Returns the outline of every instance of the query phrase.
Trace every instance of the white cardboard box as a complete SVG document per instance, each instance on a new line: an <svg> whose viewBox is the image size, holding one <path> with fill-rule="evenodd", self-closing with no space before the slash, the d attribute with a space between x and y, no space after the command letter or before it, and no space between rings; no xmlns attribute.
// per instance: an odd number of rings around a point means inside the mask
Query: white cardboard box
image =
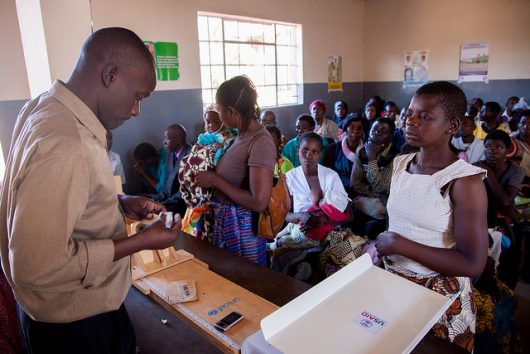
<svg viewBox="0 0 530 354"><path fill-rule="evenodd" d="M415 347L451 304L455 297L451 298L447 297L372 265L370 256L366 254L350 264L262 320L261 326L265 340L285 354L298 353L332 353L336 354L345 353L408 353Z"/></svg>

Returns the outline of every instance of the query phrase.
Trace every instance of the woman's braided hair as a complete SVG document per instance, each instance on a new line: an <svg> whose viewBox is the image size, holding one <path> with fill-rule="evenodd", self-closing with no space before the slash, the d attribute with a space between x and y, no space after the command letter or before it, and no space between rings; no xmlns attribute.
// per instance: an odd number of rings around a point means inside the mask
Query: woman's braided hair
<svg viewBox="0 0 530 354"><path fill-rule="evenodd" d="M225 107L231 107L240 113L242 117L241 128L247 129L252 119L257 119L260 115L260 109L257 103L257 92L255 87L251 80L246 76L236 76L222 83L219 87L216 94L216 101Z"/></svg>

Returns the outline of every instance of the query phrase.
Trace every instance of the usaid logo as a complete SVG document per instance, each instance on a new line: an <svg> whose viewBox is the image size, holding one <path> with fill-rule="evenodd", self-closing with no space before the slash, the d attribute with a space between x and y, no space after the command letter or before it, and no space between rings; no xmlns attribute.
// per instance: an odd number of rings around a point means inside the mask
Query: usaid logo
<svg viewBox="0 0 530 354"><path fill-rule="evenodd" d="M364 329L374 334L378 333L387 323L387 321L378 316L377 316L370 312L365 310L355 317L354 322Z"/></svg>

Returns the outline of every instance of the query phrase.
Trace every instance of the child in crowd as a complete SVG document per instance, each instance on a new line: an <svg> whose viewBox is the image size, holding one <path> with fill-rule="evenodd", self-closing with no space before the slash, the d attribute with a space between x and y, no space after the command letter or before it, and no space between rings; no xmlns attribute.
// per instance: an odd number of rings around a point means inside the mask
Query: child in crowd
<svg viewBox="0 0 530 354"><path fill-rule="evenodd" d="M500 123L506 123L512 132L517 130L517 122L514 118L513 111L513 106L519 102L519 97L515 96L513 96L508 98L505 104L505 110L502 114L500 118Z"/></svg>
<svg viewBox="0 0 530 354"><path fill-rule="evenodd" d="M266 110L261 113L260 120L262 125L266 127L268 126L272 126L277 127L277 121L276 116L274 112L269 110ZM287 141L286 137L282 134L281 135L279 142L279 150L281 151L285 145L286 145Z"/></svg>
<svg viewBox="0 0 530 354"><path fill-rule="evenodd" d="M135 149L133 153L135 160L133 167L138 174L142 177L142 192L151 194L159 192L160 171L159 167L160 157L155 147L151 144L146 142L138 145Z"/></svg>
<svg viewBox="0 0 530 354"><path fill-rule="evenodd" d="M219 114L215 105L211 104L205 108L205 111L203 116L205 132L199 135L197 139L197 144L205 146L212 146L216 151L214 159L214 163L216 164L224 153L229 147L233 139L237 134L237 130L229 128L224 126L220 119Z"/></svg>
<svg viewBox="0 0 530 354"><path fill-rule="evenodd" d="M390 119L394 120L396 127L397 128L401 127L399 118L400 116L400 110L396 103L392 101L386 101L384 107L384 111L383 116Z"/></svg>
<svg viewBox="0 0 530 354"><path fill-rule="evenodd" d="M492 102L486 102L482 107L480 111L480 122L475 129L474 134L478 139L484 140L487 134L492 131L498 129L510 133L508 126L504 123L499 123L498 120L499 114L501 113L501 109L500 105L496 102L490 101Z"/></svg>
<svg viewBox="0 0 530 354"><path fill-rule="evenodd" d="M340 100L335 102L334 107L334 121L339 127L339 129L343 130L343 125L347 119L348 113L348 106L346 102L342 100Z"/></svg>
<svg viewBox="0 0 530 354"><path fill-rule="evenodd" d="M458 149L462 151L465 155L465 160L472 164L484 159L484 145L483 141L475 137L473 133L475 131L476 127L475 121L473 117L469 116L465 116L462 120L458 132L458 137L453 137L452 144Z"/></svg>
<svg viewBox="0 0 530 354"><path fill-rule="evenodd" d="M394 132L394 137L392 142L395 147L398 151L401 151L401 148L406 144L405 131L405 126L406 120L405 116L408 109L408 105L403 108L402 109L399 116L399 124L396 124L396 128Z"/></svg>
<svg viewBox="0 0 530 354"><path fill-rule="evenodd" d="M289 171L294 168L293 164L286 157L282 156L280 152L281 152L280 143L282 135L280 129L274 126L268 125L265 127L272 137L278 152L277 155L277 161L274 170L274 175L278 177L280 173L284 175Z"/></svg>
<svg viewBox="0 0 530 354"><path fill-rule="evenodd" d="M487 196L482 180L485 176L485 170L469 164L458 158L449 143L466 111L466 97L459 87L448 82L433 82L420 87L411 101L406 117L406 135L408 143L420 148L420 152L396 157L387 207L389 219L388 231L381 233L375 243L379 257L384 257L385 269L447 296L459 295L453 304L431 329L436 336L454 343L469 351L473 351L476 316L470 277L480 276L485 266L488 248L488 234L486 218Z"/></svg>
<svg viewBox="0 0 530 354"><path fill-rule="evenodd" d="M298 116L296 122L296 130L297 136L289 141L282 149L282 155L286 157L290 161L291 161L294 167L300 166L300 162L297 151L298 151L300 141L300 137L303 133L307 132L314 131L315 127L315 123L314 119L310 116L306 114L301 114L303 115ZM319 163L323 164L328 150L328 139L322 137L323 148Z"/></svg>
<svg viewBox="0 0 530 354"><path fill-rule="evenodd" d="M261 113L260 118L261 123L263 126L267 126L271 125L272 126L276 126L277 124L276 117L274 112L270 110L266 110Z"/></svg>
<svg viewBox="0 0 530 354"><path fill-rule="evenodd" d="M335 228L335 224L346 223L352 221L352 215L347 194L337 173L330 169L318 164L322 148L322 138L314 132L306 132L300 138L300 145L297 151L302 165L287 173L287 185L293 201L293 211L287 215L286 220L289 224L277 235L274 242L267 244L269 250L275 250L282 247L287 248L309 248L318 246L327 233Z"/></svg>

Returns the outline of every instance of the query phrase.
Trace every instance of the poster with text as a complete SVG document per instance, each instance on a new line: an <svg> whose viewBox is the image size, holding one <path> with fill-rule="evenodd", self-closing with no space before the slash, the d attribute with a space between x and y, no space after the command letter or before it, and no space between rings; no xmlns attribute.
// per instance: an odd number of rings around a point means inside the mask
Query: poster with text
<svg viewBox="0 0 530 354"><path fill-rule="evenodd" d="M424 84L428 82L429 62L429 50L412 50L410 51L405 51L404 53L403 86L419 86Z"/></svg>
<svg viewBox="0 0 530 354"><path fill-rule="evenodd" d="M155 61L155 65L157 77L157 80L163 81L178 80L180 75L179 72L178 49L177 43L173 42L159 42L143 41L153 56Z"/></svg>
<svg viewBox="0 0 530 354"><path fill-rule="evenodd" d="M337 55L329 55L328 58L328 92L337 91L343 91L342 78L342 65L341 56Z"/></svg>
<svg viewBox="0 0 530 354"><path fill-rule="evenodd" d="M465 43L461 44L460 57L459 82L488 82L489 45L487 42L477 42L473 43Z"/></svg>

